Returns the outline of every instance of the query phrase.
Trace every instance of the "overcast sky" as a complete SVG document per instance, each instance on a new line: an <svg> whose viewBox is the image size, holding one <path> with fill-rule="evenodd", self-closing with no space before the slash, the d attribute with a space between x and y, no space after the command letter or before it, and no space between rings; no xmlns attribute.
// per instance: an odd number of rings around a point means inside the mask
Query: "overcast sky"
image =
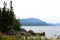
<svg viewBox="0 0 60 40"><path fill-rule="evenodd" d="M60 0L12 0L13 2L14 12L16 16L16 18L24 19L27 18L37 18L42 20L48 23L53 23L60 22ZM1 0L0 1L0 7L3 7L3 2L4 0ZM7 3L8 3L7 6L8 8L9 6L9 4L10 0L5 0Z"/></svg>

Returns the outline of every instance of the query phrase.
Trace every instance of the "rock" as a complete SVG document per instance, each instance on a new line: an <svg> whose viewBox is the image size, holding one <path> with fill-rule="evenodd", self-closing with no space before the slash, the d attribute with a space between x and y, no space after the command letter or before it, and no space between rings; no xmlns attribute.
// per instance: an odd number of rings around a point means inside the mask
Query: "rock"
<svg viewBox="0 0 60 40"><path fill-rule="evenodd" d="M10 35L15 35L16 33L17 32L13 29L9 30L11 31L7 31L7 34Z"/></svg>

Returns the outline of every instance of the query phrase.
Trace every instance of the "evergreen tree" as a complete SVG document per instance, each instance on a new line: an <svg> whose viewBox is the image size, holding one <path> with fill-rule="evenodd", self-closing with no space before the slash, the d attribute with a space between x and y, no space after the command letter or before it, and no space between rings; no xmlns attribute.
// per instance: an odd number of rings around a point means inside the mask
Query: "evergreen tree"
<svg viewBox="0 0 60 40"><path fill-rule="evenodd" d="M0 30L3 32L6 31L6 18L5 20L6 16L6 4L4 0L4 8L2 8L2 10L0 14L1 14L1 18L0 19L1 20L0 23L1 21L0 25L1 23L0 28L1 26Z"/></svg>
<svg viewBox="0 0 60 40"><path fill-rule="evenodd" d="M7 4L6 4L4 0L4 6L1 11L1 7L0 10L0 31L5 32L11 29L13 29L18 30L16 29L20 28L21 25L16 18L14 14L12 5L12 1L10 1L10 10L8 7L8 11L6 7Z"/></svg>
<svg viewBox="0 0 60 40"><path fill-rule="evenodd" d="M2 28L2 12L0 7L0 31Z"/></svg>

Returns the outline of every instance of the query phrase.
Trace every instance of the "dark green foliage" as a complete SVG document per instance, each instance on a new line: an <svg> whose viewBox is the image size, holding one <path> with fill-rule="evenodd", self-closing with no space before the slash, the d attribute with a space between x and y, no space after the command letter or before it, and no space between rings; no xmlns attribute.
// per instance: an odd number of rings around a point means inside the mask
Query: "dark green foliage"
<svg viewBox="0 0 60 40"><path fill-rule="evenodd" d="M18 26L22 26L21 25L15 17L13 10L12 3L12 1L10 1L10 9L8 8L6 8L6 4L4 0L4 7L2 8L0 8L0 31L5 32L11 29L15 29L16 31L17 28L21 28Z"/></svg>

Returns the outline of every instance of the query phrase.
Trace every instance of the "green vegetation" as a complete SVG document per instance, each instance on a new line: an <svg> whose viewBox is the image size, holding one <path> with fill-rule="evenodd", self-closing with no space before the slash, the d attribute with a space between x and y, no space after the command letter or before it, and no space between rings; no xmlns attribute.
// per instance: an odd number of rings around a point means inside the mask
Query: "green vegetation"
<svg viewBox="0 0 60 40"><path fill-rule="evenodd" d="M2 8L0 8L0 30L1 32L5 32L11 29L15 29L15 30L19 28L20 28L21 25L16 18L14 14L13 8L12 5L12 1L10 1L10 8L6 8L6 4L7 5L4 0L4 7Z"/></svg>
<svg viewBox="0 0 60 40"><path fill-rule="evenodd" d="M40 35L38 34L35 36L31 36L33 35L29 34L23 36L19 34L13 35L1 34L0 35L0 40L42 40ZM43 40L48 40L46 39L45 39Z"/></svg>

